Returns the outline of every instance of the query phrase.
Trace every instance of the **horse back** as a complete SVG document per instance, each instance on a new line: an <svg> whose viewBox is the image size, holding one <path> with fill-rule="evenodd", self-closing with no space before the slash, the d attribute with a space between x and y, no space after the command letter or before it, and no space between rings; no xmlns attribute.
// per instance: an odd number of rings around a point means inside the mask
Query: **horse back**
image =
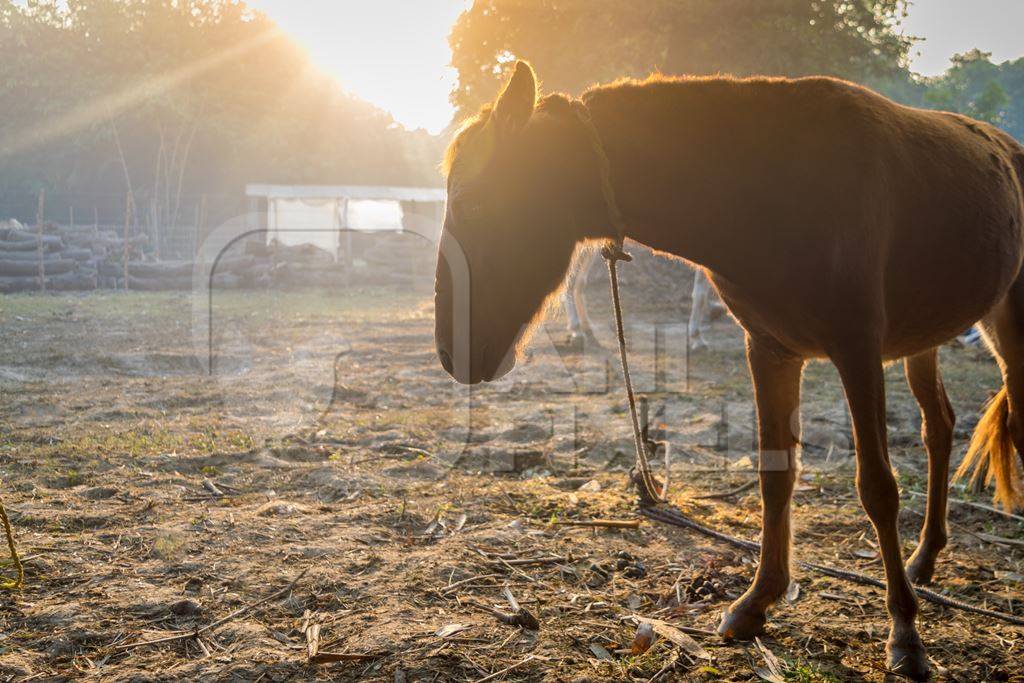
<svg viewBox="0 0 1024 683"><path fill-rule="evenodd" d="M865 88L832 78L778 79L661 79L597 88L586 99L605 137L606 150L620 170L615 179L621 205L636 238L660 252L682 256L707 268L717 288L746 329L771 336L796 353L821 356L852 335L877 334L888 357L902 356L941 343L985 315L1003 296L1021 268L1022 252L1021 146L990 126L959 116L903 106Z"/></svg>

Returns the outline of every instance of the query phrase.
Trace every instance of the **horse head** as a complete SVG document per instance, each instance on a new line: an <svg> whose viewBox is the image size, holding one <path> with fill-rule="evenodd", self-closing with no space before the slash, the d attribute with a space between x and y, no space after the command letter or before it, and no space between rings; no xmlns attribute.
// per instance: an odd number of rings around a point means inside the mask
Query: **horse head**
<svg viewBox="0 0 1024 683"><path fill-rule="evenodd" d="M464 125L448 149L445 163L448 197L436 274L435 296L437 353L443 368L459 382L472 384L499 379L513 369L533 330L561 288L579 245L598 235L591 230L602 218L599 180L585 130L573 112L573 103L565 96L551 95L538 102L537 80L530 65L518 61L514 73L497 100Z"/></svg>

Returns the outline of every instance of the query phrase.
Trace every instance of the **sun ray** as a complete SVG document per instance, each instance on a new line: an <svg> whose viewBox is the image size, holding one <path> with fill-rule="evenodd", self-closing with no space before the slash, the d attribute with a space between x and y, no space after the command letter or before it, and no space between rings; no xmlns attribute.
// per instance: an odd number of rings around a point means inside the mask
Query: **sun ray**
<svg viewBox="0 0 1024 683"><path fill-rule="evenodd" d="M64 114L42 122L26 130L14 131L0 141L0 160L24 151L74 133L104 120L109 120L149 99L172 90L186 81L243 56L276 40L287 40L287 36L274 26L237 44L162 74L147 79L143 82L117 92L104 95L77 107Z"/></svg>

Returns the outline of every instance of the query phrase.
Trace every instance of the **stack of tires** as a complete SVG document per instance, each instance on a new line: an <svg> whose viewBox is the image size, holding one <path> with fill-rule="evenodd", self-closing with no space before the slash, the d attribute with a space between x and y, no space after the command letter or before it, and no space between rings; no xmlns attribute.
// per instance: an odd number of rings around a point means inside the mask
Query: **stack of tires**
<svg viewBox="0 0 1024 683"><path fill-rule="evenodd" d="M102 289L141 291L189 291L195 288L195 262L183 260L169 261L154 260L146 253L147 235L135 234L124 238L124 231L93 226L64 226L48 223L39 228L28 228L15 221L0 222L0 293L46 291L76 291ZM436 246L416 234L393 232L367 232L345 234L339 258L312 245L265 244L261 239L249 239L218 259L210 286L214 289L295 288L315 287L332 288L369 285L428 286L433 278Z"/></svg>
<svg viewBox="0 0 1024 683"><path fill-rule="evenodd" d="M97 268L99 257L93 249L76 245L68 242L50 226L42 234L37 230L27 229L16 221L0 221L0 293L9 293L37 291L43 288L54 291L79 291L96 289L98 285Z"/></svg>

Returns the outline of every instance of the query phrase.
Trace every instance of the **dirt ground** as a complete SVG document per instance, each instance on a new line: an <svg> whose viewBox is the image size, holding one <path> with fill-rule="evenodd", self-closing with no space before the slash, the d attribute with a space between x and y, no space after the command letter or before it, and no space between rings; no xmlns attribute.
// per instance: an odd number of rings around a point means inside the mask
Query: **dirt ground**
<svg viewBox="0 0 1024 683"><path fill-rule="evenodd" d="M592 519L637 520L625 485L630 458L629 426L613 362L605 355L564 345L563 323L556 315L531 347L529 362L499 384L470 392L449 382L433 356L430 281L418 286L215 295L211 312L187 294L32 295L0 298L0 488L26 564L25 589L0 595L0 680L406 681L815 680L883 680L887 621L880 591L797 570L798 594L775 608L761 643L724 643L712 634L722 609L748 586L756 563L752 555L690 532L642 520L636 529L588 528L563 523ZM727 318L715 322L707 351L684 352L685 298L638 268L624 274L639 387L651 397L656 426L674 450L673 500L694 518L742 538L757 539L760 512L756 487L723 499L700 499L751 482L753 413L740 333ZM883 576L873 534L855 494L846 414L834 369L819 362L808 367L804 385L804 466L794 504L795 557ZM951 541L939 560L936 589L976 604L1024 616L1024 523L958 503L950 509ZM1024 681L1024 628L924 603L919 624L939 681ZM903 495L901 525L906 555L913 549L922 519L925 468L917 413L897 364L887 370L890 437ZM958 460L983 401L999 385L995 366L983 350L950 346L942 351L946 383L959 417L955 456ZM636 614L685 628L699 646L679 649L662 636L646 654L632 655ZM589 294L601 341L612 348L603 278L594 277ZM540 622L539 631L503 623L491 610L510 611L504 588ZM318 633L320 661L309 662L307 641ZM989 502L958 487L955 498Z"/></svg>

